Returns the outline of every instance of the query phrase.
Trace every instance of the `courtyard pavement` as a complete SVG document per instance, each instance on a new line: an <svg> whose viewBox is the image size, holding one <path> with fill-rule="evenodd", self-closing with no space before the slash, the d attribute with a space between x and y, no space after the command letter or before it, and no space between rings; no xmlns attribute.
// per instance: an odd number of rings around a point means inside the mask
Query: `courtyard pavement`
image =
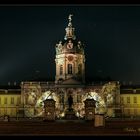
<svg viewBox="0 0 140 140"><path fill-rule="evenodd" d="M0 135L13 136L18 136L22 135L29 136L123 136L135 136L140 135L140 120L106 120L105 122L105 126L95 127L94 125L94 121L74 120L69 121L65 120L58 120L51 122L46 122L39 120L37 121L31 120L29 121L12 121L8 122L0 121Z"/></svg>

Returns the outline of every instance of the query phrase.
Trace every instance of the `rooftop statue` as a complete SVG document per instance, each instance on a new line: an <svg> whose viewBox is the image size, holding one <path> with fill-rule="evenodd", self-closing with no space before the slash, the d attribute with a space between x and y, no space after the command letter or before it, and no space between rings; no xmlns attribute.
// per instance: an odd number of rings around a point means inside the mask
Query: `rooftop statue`
<svg viewBox="0 0 140 140"><path fill-rule="evenodd" d="M72 20L72 18L70 18L74 15L70 14L68 20L69 18L69 22L73 21Z"/></svg>

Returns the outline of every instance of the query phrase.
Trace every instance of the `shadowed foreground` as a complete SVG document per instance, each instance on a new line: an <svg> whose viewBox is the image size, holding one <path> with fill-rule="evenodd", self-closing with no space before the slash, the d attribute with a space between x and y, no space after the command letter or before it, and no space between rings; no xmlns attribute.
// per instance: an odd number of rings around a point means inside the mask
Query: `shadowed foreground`
<svg viewBox="0 0 140 140"><path fill-rule="evenodd" d="M52 136L57 135L79 135L77 136L86 135L96 135L94 136L103 135L140 135L140 121L136 120L134 121L106 121L106 126L104 127L94 127L94 122L76 121L64 121L46 122L40 121L34 122L29 121L23 122L24 121L18 122L19 121L11 122L0 122L0 135L49 135L47 136L54 135Z"/></svg>

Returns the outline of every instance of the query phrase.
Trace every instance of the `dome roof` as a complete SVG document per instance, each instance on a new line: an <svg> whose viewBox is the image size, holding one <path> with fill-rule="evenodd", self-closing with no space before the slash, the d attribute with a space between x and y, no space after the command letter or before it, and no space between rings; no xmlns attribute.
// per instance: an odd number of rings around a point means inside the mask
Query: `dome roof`
<svg viewBox="0 0 140 140"><path fill-rule="evenodd" d="M72 24L71 20L72 22L72 16L74 16L70 14L68 20L69 18L69 22L67 27L65 28L66 32L63 43L62 41L59 41L58 45L57 43L56 46L56 54L59 54L57 55L61 54L66 53L64 54L68 53L72 53L74 54L76 53L80 54L84 54L84 44L77 40L74 32L75 30L75 28L73 28Z"/></svg>

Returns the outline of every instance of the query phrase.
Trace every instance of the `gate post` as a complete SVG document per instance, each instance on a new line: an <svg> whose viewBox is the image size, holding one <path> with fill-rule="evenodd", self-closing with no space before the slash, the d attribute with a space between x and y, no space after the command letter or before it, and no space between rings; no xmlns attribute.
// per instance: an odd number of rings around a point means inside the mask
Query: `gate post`
<svg viewBox="0 0 140 140"><path fill-rule="evenodd" d="M85 105L85 120L94 120L95 108L95 100L93 99L87 99L84 101Z"/></svg>
<svg viewBox="0 0 140 140"><path fill-rule="evenodd" d="M44 107L45 111L44 116L44 120L49 121L54 121L55 119L55 101L52 99L46 99L44 102Z"/></svg>

